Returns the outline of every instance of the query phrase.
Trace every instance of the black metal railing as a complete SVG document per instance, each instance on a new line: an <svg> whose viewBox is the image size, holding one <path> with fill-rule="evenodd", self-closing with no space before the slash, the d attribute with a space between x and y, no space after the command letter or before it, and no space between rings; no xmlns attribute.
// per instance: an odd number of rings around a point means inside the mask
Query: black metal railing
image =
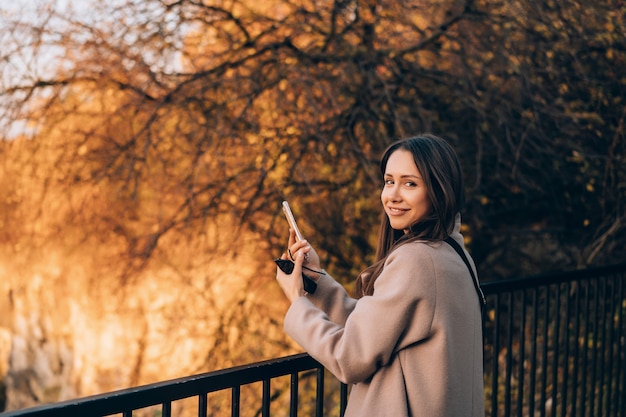
<svg viewBox="0 0 626 417"><path fill-rule="evenodd" d="M484 332L486 411L488 416L582 416L626 416L626 264L609 267L549 275L482 285L488 299L487 316L484 322Z"/></svg>
<svg viewBox="0 0 626 417"><path fill-rule="evenodd" d="M26 416L49 417L82 417L119 415L126 417L142 415L163 417L189 415L203 417L215 415L223 415L227 411L230 416L253 415L270 416L272 403L287 389L289 416L304 415L326 416L330 413L343 414L347 400L347 387L337 382L332 390L338 394L338 400L331 403L328 399L336 396L325 393L326 378L330 374L316 361L306 354L299 354L271 360L142 386L73 400L44 405L6 413L0 413L2 417ZM252 410L242 410L242 390L255 397L260 397L260 401L252 405ZM227 394L227 399L222 395L210 396L214 393ZM281 380L281 377L287 377L288 381ZM254 387L255 382L261 385Z"/></svg>
<svg viewBox="0 0 626 417"><path fill-rule="evenodd" d="M485 384L486 416L496 417L505 416L595 416L626 417L626 263L610 267L483 284L487 300L484 320ZM342 416L348 396L347 386L340 383L317 362L305 354L291 356L99 395L0 414L4 417L84 417L118 415L123 417L154 416L257 416L288 415Z"/></svg>

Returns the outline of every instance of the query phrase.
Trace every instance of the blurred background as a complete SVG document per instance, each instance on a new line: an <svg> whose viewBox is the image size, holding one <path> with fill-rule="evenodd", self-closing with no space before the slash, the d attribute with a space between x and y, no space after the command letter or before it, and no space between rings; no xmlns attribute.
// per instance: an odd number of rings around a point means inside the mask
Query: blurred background
<svg viewBox="0 0 626 417"><path fill-rule="evenodd" d="M1 1L0 15L0 411L73 398L286 355L301 350L283 334L282 320L287 304L275 281L274 259L284 250L288 230L279 203L288 198L305 237L316 247L325 268L350 290L355 275L373 261L380 215L378 158L391 141L423 132L434 132L450 141L462 161L467 196L463 232L483 282L617 263L626 259L626 177L625 150L626 42L624 1L542 0L221 0Z"/></svg>

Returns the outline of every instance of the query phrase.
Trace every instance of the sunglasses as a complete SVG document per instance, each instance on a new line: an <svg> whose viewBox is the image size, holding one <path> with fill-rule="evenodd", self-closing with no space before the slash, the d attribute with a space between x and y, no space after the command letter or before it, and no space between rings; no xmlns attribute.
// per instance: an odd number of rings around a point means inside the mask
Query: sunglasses
<svg viewBox="0 0 626 417"><path fill-rule="evenodd" d="M292 274L294 267L294 262L287 260L278 258L274 260L274 261L281 270L283 272L286 274ZM302 272L303 283L305 292L309 294L313 294L317 288L317 283L303 273ZM303 266L303 270L304 269L321 274L326 274L322 271L316 271L309 268Z"/></svg>

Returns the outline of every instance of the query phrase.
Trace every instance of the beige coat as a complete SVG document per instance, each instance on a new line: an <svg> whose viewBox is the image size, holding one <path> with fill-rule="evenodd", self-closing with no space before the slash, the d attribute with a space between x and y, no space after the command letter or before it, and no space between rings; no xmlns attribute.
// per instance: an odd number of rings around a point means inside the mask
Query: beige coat
<svg viewBox="0 0 626 417"><path fill-rule="evenodd" d="M342 381L352 385L345 417L444 417L484 417L482 327L479 301L467 267L457 253L446 242L434 243L412 243L401 246L388 257L383 271L375 284L374 295L355 300L349 297L341 285L327 275L319 279L317 293L296 299L287 312L284 325L286 332L310 354ZM453 238L463 244L458 221Z"/></svg>

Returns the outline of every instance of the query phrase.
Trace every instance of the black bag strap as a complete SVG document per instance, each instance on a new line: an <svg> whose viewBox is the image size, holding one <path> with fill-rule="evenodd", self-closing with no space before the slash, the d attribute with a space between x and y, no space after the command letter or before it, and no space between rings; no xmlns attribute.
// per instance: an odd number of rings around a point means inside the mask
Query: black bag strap
<svg viewBox="0 0 626 417"><path fill-rule="evenodd" d="M486 304L486 300L481 288L467 257L465 253L459 244L452 238L449 236L443 240L447 243L455 249L455 250L463 260L467 267L471 275L473 283L477 293L481 307L481 311Z"/></svg>

